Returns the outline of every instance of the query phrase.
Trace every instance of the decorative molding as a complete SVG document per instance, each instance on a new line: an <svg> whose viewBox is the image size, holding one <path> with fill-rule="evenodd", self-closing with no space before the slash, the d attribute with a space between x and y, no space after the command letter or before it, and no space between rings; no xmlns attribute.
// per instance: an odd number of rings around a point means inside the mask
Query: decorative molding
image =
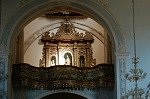
<svg viewBox="0 0 150 99"><path fill-rule="evenodd" d="M84 34L82 33L78 33L75 29L74 25L70 22L66 21L68 22L61 23L61 25L55 34L56 35L51 34L51 36L49 32L45 32L42 37L42 41L43 39L48 40L50 40L52 44L53 40L56 44L56 40L60 42L60 41L64 41L64 42L69 40L69 42L71 41L75 42L79 42L80 40L87 41L90 43L93 43L94 39L91 33L89 32L85 32Z"/></svg>

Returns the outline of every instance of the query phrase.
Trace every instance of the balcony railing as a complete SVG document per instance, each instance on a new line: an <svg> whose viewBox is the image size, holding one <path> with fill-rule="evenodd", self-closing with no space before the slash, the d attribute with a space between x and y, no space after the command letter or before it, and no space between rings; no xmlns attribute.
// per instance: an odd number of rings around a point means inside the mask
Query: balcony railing
<svg viewBox="0 0 150 99"><path fill-rule="evenodd" d="M114 66L110 64L101 64L94 67L79 68L79 67L65 65L49 67L48 68L42 67L35 67L28 64L22 63L20 64L15 64L13 65L12 80L14 88L18 88L37 89L46 89L50 90L65 89L83 89L85 88L90 89L109 88L114 88Z"/></svg>

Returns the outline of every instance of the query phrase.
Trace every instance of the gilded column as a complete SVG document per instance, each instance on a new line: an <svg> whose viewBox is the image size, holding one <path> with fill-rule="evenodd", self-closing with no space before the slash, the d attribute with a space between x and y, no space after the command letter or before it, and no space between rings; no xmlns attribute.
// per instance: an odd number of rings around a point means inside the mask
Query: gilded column
<svg viewBox="0 0 150 99"><path fill-rule="evenodd" d="M73 50L74 63L74 66L78 66L77 63L77 58L78 60L77 55L77 50L76 43L74 43Z"/></svg>
<svg viewBox="0 0 150 99"><path fill-rule="evenodd" d="M59 41L57 48L57 53L58 61L58 65L60 65L59 62L60 61L59 58L60 54L59 56L60 52L61 47L60 49L60 47L61 43Z"/></svg>
<svg viewBox="0 0 150 99"><path fill-rule="evenodd" d="M90 49L88 47L86 50L86 67L89 67L90 65Z"/></svg>
<svg viewBox="0 0 150 99"><path fill-rule="evenodd" d="M49 59L49 49L48 45L46 45L45 50L45 61L46 59L45 63L46 61L46 66L44 67L49 67L49 62L50 64Z"/></svg>
<svg viewBox="0 0 150 99"><path fill-rule="evenodd" d="M49 48L47 44L46 43L44 44L43 53L44 65L44 67L47 67L49 63Z"/></svg>

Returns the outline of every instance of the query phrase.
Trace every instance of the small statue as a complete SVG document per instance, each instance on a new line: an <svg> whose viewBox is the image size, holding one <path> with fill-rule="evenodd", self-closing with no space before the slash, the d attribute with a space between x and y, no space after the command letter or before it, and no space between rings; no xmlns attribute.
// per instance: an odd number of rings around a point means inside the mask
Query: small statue
<svg viewBox="0 0 150 99"><path fill-rule="evenodd" d="M70 59L68 55L66 55L65 64L66 65L70 65L71 64Z"/></svg>

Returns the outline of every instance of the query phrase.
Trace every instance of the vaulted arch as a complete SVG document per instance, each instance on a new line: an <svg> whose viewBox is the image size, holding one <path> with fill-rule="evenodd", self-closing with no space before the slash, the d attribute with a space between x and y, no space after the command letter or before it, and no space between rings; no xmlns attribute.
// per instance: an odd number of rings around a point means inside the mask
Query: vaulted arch
<svg viewBox="0 0 150 99"><path fill-rule="evenodd" d="M79 1L75 0L67 0L63 1L57 0L50 0L46 1L42 0L35 0L25 4L19 8L18 7L19 10L14 13L12 17L11 16L7 24L3 30L2 32L1 41L0 41L3 45L7 45L7 48L11 57L7 57L10 64L6 64L6 68L7 67L9 71L11 71L11 63L13 63L12 60L14 56L14 53L13 53L15 49L13 47L14 42L16 42L16 39L26 25L34 19L40 15L41 15L46 12L51 10L51 11L55 10L53 9L59 7L63 9L64 9L68 8L84 14L90 17L100 24L109 31L110 32L108 32L112 42L113 42L113 52L119 54L119 55L126 54L126 52L124 38L121 32L118 24L116 20L103 5L99 4L98 5L95 1L89 0L87 3L87 0L83 0ZM116 77L119 79L116 79L116 90L120 90L120 86L122 86L123 85L119 85L120 74L116 74ZM120 71L118 65L119 59L118 59L114 57L116 61L116 71ZM11 87L11 83L10 85L11 79L10 81L11 76L11 72L10 72L9 72L8 76L9 81L8 79L9 84L8 85L10 89Z"/></svg>

